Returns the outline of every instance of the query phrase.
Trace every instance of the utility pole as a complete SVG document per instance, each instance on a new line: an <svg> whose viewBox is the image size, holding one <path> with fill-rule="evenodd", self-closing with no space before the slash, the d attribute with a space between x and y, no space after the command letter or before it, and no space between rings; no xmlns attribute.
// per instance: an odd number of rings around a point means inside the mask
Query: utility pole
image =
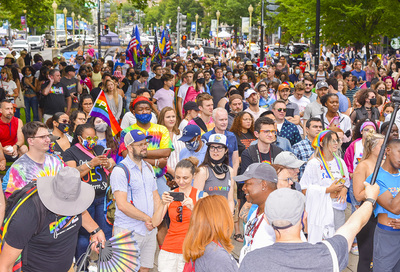
<svg viewBox="0 0 400 272"><path fill-rule="evenodd" d="M177 52L179 55L180 43L180 16L181 18L180 13L180 8L178 5L177 12L178 10L177 21L177 28L176 26L177 30Z"/></svg>
<svg viewBox="0 0 400 272"><path fill-rule="evenodd" d="M316 28L315 47L315 70L317 70L319 64L320 50L319 40L320 34L320 0L317 0L316 7Z"/></svg>
<svg viewBox="0 0 400 272"><path fill-rule="evenodd" d="M98 58L101 58L101 14L100 16L101 7L100 9L101 4L101 0L98 0L98 19L97 17L98 21Z"/></svg>
<svg viewBox="0 0 400 272"><path fill-rule="evenodd" d="M264 46L264 0L262 0L261 18L261 33L260 50L260 62L264 62L265 55Z"/></svg>

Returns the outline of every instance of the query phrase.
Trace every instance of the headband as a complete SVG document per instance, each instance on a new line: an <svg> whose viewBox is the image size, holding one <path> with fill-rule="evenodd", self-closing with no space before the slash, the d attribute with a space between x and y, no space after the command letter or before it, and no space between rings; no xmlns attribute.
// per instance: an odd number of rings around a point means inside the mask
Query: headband
<svg viewBox="0 0 400 272"><path fill-rule="evenodd" d="M363 123L360 128L360 133L362 133L363 129L367 126L373 126L376 132L376 127L374 123L370 121L367 121Z"/></svg>
<svg viewBox="0 0 400 272"><path fill-rule="evenodd" d="M134 109L136 104L141 103L146 103L150 105L151 107L151 102L146 97L140 96L136 98L132 103L132 108Z"/></svg>
<svg viewBox="0 0 400 272"><path fill-rule="evenodd" d="M322 144L323 139L325 136L329 131L330 130L324 130L320 132L314 139L312 143L313 144L311 144L314 149L317 147L321 147L321 142Z"/></svg>

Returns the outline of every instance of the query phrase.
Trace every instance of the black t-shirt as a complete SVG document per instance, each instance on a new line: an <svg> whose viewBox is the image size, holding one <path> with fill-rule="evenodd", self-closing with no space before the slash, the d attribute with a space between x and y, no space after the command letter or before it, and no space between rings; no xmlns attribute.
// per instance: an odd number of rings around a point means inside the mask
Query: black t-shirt
<svg viewBox="0 0 400 272"><path fill-rule="evenodd" d="M53 84L49 93L47 96L43 96L43 102L44 114L52 115L58 112L64 112L64 108L67 106L66 102L66 98L70 97L70 94L66 87L63 83L60 82L56 84ZM43 90L47 87L50 82L51 81L48 81L43 84L41 89Z"/></svg>
<svg viewBox="0 0 400 272"><path fill-rule="evenodd" d="M105 172L103 167L97 166L92 169L83 178L82 176L82 181L88 183L94 187L96 195L96 197L103 197L107 188L107 176ZM87 155L76 146L72 146L64 152L63 157L64 162L75 161L77 166L83 165L87 162L89 162L92 158ZM95 154L93 155L96 156L101 155L104 149L104 147L97 145L94 149Z"/></svg>
<svg viewBox="0 0 400 272"><path fill-rule="evenodd" d="M154 89L156 93L159 89L163 88L163 81L160 79L158 79L154 77L149 81L149 90L150 90Z"/></svg>
<svg viewBox="0 0 400 272"><path fill-rule="evenodd" d="M6 243L15 249L23 249L22 256L27 256L27 262L22 264L22 271L27 272L50 271L68 271L71 266L75 252L79 230L82 224L82 220L81 215L69 217L58 216L44 208L40 210L46 211L46 216L41 217L38 213L38 209L34 202L33 198L38 197L36 193L24 203L17 211L10 222L5 238ZM39 231L39 218L43 218L41 225L42 227Z"/></svg>
<svg viewBox="0 0 400 272"><path fill-rule="evenodd" d="M241 135L239 136L235 134L238 144L239 156L241 156L244 150L246 150L254 140L256 140L255 135L250 132L246 132L248 133L241 133Z"/></svg>
<svg viewBox="0 0 400 272"><path fill-rule="evenodd" d="M274 159L279 153L283 151L282 149L274 144L270 144L270 149L268 153L265 153L257 152L258 149L258 145L255 145L251 146L244 151L243 152L241 158L240 174L243 174L244 172L250 164L255 163L262 162L272 164Z"/></svg>
<svg viewBox="0 0 400 272"><path fill-rule="evenodd" d="M93 88L90 93L90 94L92 97L94 101L98 98L98 96L100 93L102 89L99 87L95 87L97 88Z"/></svg>

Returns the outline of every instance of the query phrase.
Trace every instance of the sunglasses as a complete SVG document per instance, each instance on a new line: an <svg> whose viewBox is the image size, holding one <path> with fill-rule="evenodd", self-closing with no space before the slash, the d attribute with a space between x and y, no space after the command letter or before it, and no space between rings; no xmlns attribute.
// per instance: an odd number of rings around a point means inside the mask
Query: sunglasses
<svg viewBox="0 0 400 272"><path fill-rule="evenodd" d="M179 206L178 206L176 210L178 214L176 217L176 221L180 223L182 222L183 206L181 205Z"/></svg>
<svg viewBox="0 0 400 272"><path fill-rule="evenodd" d="M260 133L271 134L276 134L277 130L260 130Z"/></svg>
<svg viewBox="0 0 400 272"><path fill-rule="evenodd" d="M312 84L305 84L305 86L312 86Z"/></svg>
<svg viewBox="0 0 400 272"><path fill-rule="evenodd" d="M280 112L285 112L288 110L285 108L278 108L277 111Z"/></svg>
<svg viewBox="0 0 400 272"><path fill-rule="evenodd" d="M98 140L98 136L94 136L94 137L89 136L85 139L88 141L93 141L91 140L96 141Z"/></svg>

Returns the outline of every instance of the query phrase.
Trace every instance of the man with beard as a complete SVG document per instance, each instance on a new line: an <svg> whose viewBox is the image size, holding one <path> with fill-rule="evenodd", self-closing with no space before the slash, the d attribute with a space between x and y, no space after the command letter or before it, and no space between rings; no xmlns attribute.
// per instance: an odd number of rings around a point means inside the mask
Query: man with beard
<svg viewBox="0 0 400 272"><path fill-rule="evenodd" d="M22 131L23 122L18 118L14 117L14 112L13 103L9 100L3 100L0 104L0 111L1 115L0 120L0 170L5 170L6 165L6 161L10 162L16 160L20 156L28 151L27 147L23 144L25 140Z"/></svg>
<svg viewBox="0 0 400 272"><path fill-rule="evenodd" d="M312 78L308 77L305 77L304 80L305 90L304 97L308 98L312 104L317 98L317 94L313 92L312 91L314 85L313 82Z"/></svg>
<svg viewBox="0 0 400 272"><path fill-rule="evenodd" d="M157 179L157 186L160 197L164 191L169 191L169 188L166 184L166 180L164 176L167 171L167 160L171 153L174 149L167 128L164 126L152 123L150 121L152 117L151 112L151 107L152 103L145 97L141 96L135 99L132 103L133 113L137 121L136 123L124 129L121 133L119 152L124 158L127 156L128 152L127 148L125 144L124 137L129 134L133 130L139 130L147 135L154 136L149 140L148 149L148 153L145 161L152 165Z"/></svg>
<svg viewBox="0 0 400 272"><path fill-rule="evenodd" d="M134 236L140 250L141 271L148 271L153 267L156 248L156 232L152 224L152 217L154 212L160 204L160 199L157 190L157 186L155 172L149 163L143 160L148 156L147 148L149 144L148 140L152 139L152 136L148 136L140 130L134 129L126 133L124 140L124 144L128 154L112 172L110 179L111 185L116 201L116 206L114 226L114 235L127 231L134 231Z"/></svg>
<svg viewBox="0 0 400 272"><path fill-rule="evenodd" d="M237 94L234 94L229 97L229 105L230 111L228 115L228 123L227 130L230 130L233 123L233 121L235 117L239 112L243 111L243 100L241 96Z"/></svg>
<svg viewBox="0 0 400 272"><path fill-rule="evenodd" d="M245 98L249 105L249 106L245 111L251 114L254 118L254 120L257 120L263 112L268 111L264 108L259 107L259 103L260 97L258 93L253 89L248 89L245 93Z"/></svg>

